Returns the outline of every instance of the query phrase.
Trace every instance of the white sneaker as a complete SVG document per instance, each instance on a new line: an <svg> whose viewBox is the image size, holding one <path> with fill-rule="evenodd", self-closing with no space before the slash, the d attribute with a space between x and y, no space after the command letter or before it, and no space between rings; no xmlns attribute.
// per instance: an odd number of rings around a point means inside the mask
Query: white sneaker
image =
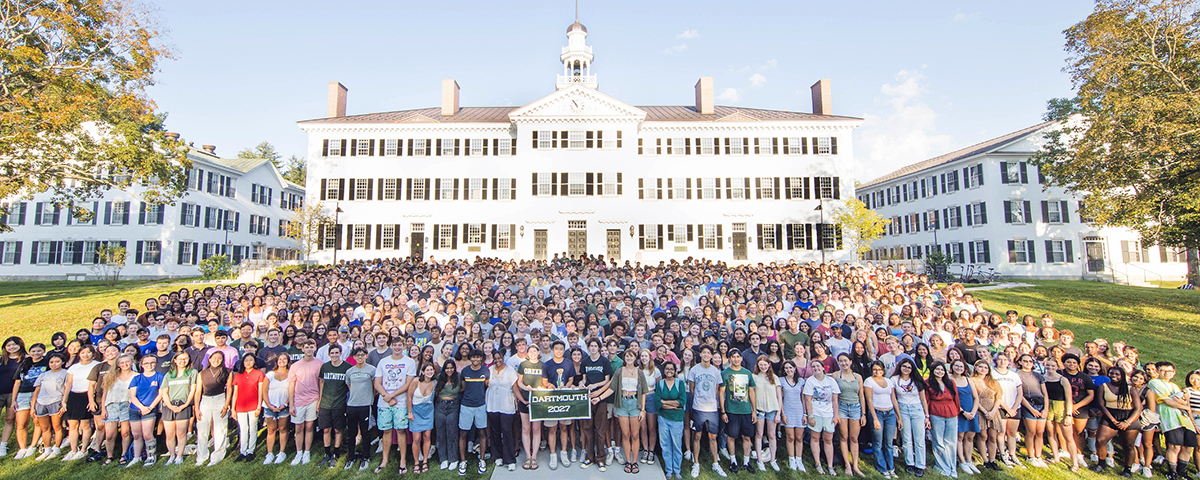
<svg viewBox="0 0 1200 480"><path fill-rule="evenodd" d="M1161 455L1154 457L1153 462L1155 464L1161 464L1165 461L1165 457Z"/></svg>
<svg viewBox="0 0 1200 480"><path fill-rule="evenodd" d="M796 469L803 473L807 473L807 471L804 463L802 457L796 457Z"/></svg>
<svg viewBox="0 0 1200 480"><path fill-rule="evenodd" d="M1092 463L1096 463L1100 460L1099 459L1097 454L1094 453L1090 455L1090 459ZM1081 459L1080 463L1084 463L1082 461L1083 454L1078 455Z"/></svg>
<svg viewBox="0 0 1200 480"><path fill-rule="evenodd" d="M694 480L695 479L699 477L700 470L700 467L698 463L694 463L692 468L691 471L691 476Z"/></svg>
<svg viewBox="0 0 1200 480"><path fill-rule="evenodd" d="M304 459L304 452L297 451L293 459L290 463L293 467L301 464Z"/></svg>
<svg viewBox="0 0 1200 480"><path fill-rule="evenodd" d="M761 461L757 461L756 464L758 473L759 472L765 472L766 470L766 465Z"/></svg>
<svg viewBox="0 0 1200 480"><path fill-rule="evenodd" d="M608 447L606 457L604 464L607 465L613 463L615 458L615 452L613 447Z"/></svg>
<svg viewBox="0 0 1200 480"><path fill-rule="evenodd" d="M282 451L277 454L273 463L276 465L282 464L286 459L285 455Z"/></svg>
<svg viewBox="0 0 1200 480"><path fill-rule="evenodd" d="M453 471L457 470L458 466L458 462L457 461L453 461L449 463L448 468L449 470Z"/></svg>
<svg viewBox="0 0 1200 480"><path fill-rule="evenodd" d="M512 472L515 471L515 464L508 464L507 467L508 471Z"/></svg>
<svg viewBox="0 0 1200 480"><path fill-rule="evenodd" d="M564 450L559 452L560 462L564 468L570 467L572 461L569 456L567 452Z"/></svg>
<svg viewBox="0 0 1200 480"><path fill-rule="evenodd" d="M51 450L49 449L44 449L41 454L34 459L37 461L42 461L48 458L50 454Z"/></svg>
<svg viewBox="0 0 1200 480"><path fill-rule="evenodd" d="M688 461L692 461L692 455L690 450L686 452L684 452L683 458Z"/></svg>
<svg viewBox="0 0 1200 480"><path fill-rule="evenodd" d="M302 464L309 464L311 460L311 454L309 451L305 451L303 457Z"/></svg>
<svg viewBox="0 0 1200 480"><path fill-rule="evenodd" d="M19 449L17 453L14 456L14 460L18 460L24 458L26 451L26 449Z"/></svg>
<svg viewBox="0 0 1200 480"><path fill-rule="evenodd" d="M207 461L207 459L201 458L197 458L195 464L196 467L204 467Z"/></svg>
<svg viewBox="0 0 1200 480"><path fill-rule="evenodd" d="M718 462L714 462L712 465L713 472L722 478L727 477L727 475Z"/></svg>
<svg viewBox="0 0 1200 480"><path fill-rule="evenodd" d="M264 460L263 465L268 465L273 464L275 455L274 454L269 452L266 456Z"/></svg>
<svg viewBox="0 0 1200 480"><path fill-rule="evenodd" d="M555 470L558 468L558 464L557 460L559 456L552 453L549 456L549 467L551 470Z"/></svg>
<svg viewBox="0 0 1200 480"><path fill-rule="evenodd" d="M769 464L774 471L779 472L780 468L776 460L771 460Z"/></svg>
<svg viewBox="0 0 1200 480"><path fill-rule="evenodd" d="M133 459L125 465L126 468L130 468L138 466L142 464L142 460L139 456L139 458L135 458Z"/></svg>
<svg viewBox="0 0 1200 480"><path fill-rule="evenodd" d="M730 461L734 461L735 460L731 457L726 449L721 449L721 456Z"/></svg>
<svg viewBox="0 0 1200 480"><path fill-rule="evenodd" d="M1152 478L1153 476L1152 468L1146 467L1144 468L1143 468L1141 472L1142 472L1144 478Z"/></svg>
<svg viewBox="0 0 1200 480"><path fill-rule="evenodd" d="M577 450L573 449L570 452L570 463L575 463L578 461L578 457Z"/></svg>
<svg viewBox="0 0 1200 480"><path fill-rule="evenodd" d="M1115 468L1115 462L1113 457L1109 456L1106 460L1106 465L1110 468Z"/></svg>
<svg viewBox="0 0 1200 480"><path fill-rule="evenodd" d="M758 458L758 451L756 450L752 450L750 454L751 460L757 460Z"/></svg>
<svg viewBox="0 0 1200 480"><path fill-rule="evenodd" d="M448 461L444 460L440 462L440 470L446 470L448 465Z"/></svg>
<svg viewBox="0 0 1200 480"><path fill-rule="evenodd" d="M379 444L375 452L377 454L382 453L383 449L383 445L381 444Z"/></svg>
<svg viewBox="0 0 1200 480"><path fill-rule="evenodd" d="M2 457L7 456L8 450L7 444L5 443L0 443L0 457Z"/></svg>
<svg viewBox="0 0 1200 480"><path fill-rule="evenodd" d="M1130 473L1133 474L1139 473L1142 467L1141 467L1140 463L1134 463L1130 468Z"/></svg>

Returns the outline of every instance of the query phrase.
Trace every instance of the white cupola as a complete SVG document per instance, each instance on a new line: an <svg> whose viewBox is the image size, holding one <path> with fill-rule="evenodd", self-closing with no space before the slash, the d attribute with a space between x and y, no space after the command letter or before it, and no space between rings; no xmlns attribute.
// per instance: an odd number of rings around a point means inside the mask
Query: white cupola
<svg viewBox="0 0 1200 480"><path fill-rule="evenodd" d="M562 48L560 59L563 64L563 72L558 77L556 84L557 89L561 89L571 85L583 85L594 89L597 88L596 76L590 73L590 66L594 58L591 47L585 44L587 33L586 27L577 20L567 28L568 45Z"/></svg>

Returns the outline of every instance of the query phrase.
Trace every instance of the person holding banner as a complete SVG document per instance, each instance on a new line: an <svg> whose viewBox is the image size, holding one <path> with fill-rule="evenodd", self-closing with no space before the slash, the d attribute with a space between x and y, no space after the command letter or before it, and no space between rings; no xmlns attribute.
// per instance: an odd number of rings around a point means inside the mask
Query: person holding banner
<svg viewBox="0 0 1200 480"><path fill-rule="evenodd" d="M498 466L505 465L509 471L515 471L515 462L513 430L513 419L516 412L516 397L512 386L519 380L515 369L508 367L504 360L505 353L501 350L494 350L492 356L494 361L489 371L490 379L487 386L486 401L491 445L493 456L497 458Z"/></svg>
<svg viewBox="0 0 1200 480"><path fill-rule="evenodd" d="M634 474L639 472L638 460L634 456L634 452L640 451L640 435L641 421L645 414L645 396L649 390L644 377L638 369L638 353L632 349L628 349L623 352L624 365L617 371L612 380L612 388L620 393L614 401L615 413L622 431L622 446L624 450L624 472Z"/></svg>
<svg viewBox="0 0 1200 480"><path fill-rule="evenodd" d="M569 379L575 375L573 363L564 357L566 346L562 340L555 340L551 348L552 358L543 365L542 374L546 388L555 389L566 387ZM549 467L553 470L557 469L560 460L564 467L569 467L571 463L567 450L567 430L571 428L572 420L547 420L543 423L548 429L548 439L550 456ZM563 442L561 451L559 451L558 442L560 435L560 423Z"/></svg>
<svg viewBox="0 0 1200 480"><path fill-rule="evenodd" d="M582 384L577 386L589 390L592 411L591 420L580 420L580 431L584 453L581 468L586 468L594 463L598 464L598 470L603 472L607 469L604 459L605 448L608 444L608 417L609 413L607 399L612 395L612 390L608 388L613 372L612 366L608 359L601 355L601 341L594 337L587 341L587 355L580 362L582 377Z"/></svg>
<svg viewBox="0 0 1200 480"><path fill-rule="evenodd" d="M685 383L677 377L677 368L674 363L664 362L662 369L662 379L657 382L655 390L655 400L658 410L659 438L665 469L665 473L668 480L673 478L682 479L681 470L683 434L684 408L687 404L687 389Z"/></svg>
<svg viewBox="0 0 1200 480"><path fill-rule="evenodd" d="M523 468L527 470L534 470L538 469L537 456L537 451L541 438L541 421L531 420L529 411L530 393L533 389L545 387L542 372L544 366L541 360L540 348L537 343L531 343L526 350L526 360L518 366L517 371L520 381L514 384L514 392L517 396L518 406L522 421L522 442L526 457Z"/></svg>

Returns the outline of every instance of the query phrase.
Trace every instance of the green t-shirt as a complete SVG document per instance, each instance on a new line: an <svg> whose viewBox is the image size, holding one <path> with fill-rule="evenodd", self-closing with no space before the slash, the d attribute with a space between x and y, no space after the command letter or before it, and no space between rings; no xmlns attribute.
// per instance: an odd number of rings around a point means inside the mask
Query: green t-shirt
<svg viewBox="0 0 1200 480"><path fill-rule="evenodd" d="M290 359L292 363L296 362L302 359L304 356L303 350L297 347L293 346L287 348L286 352Z"/></svg>
<svg viewBox="0 0 1200 480"><path fill-rule="evenodd" d="M787 330L785 330L779 333L779 337L783 342L785 346L783 353L784 353L786 359L793 359L795 356L795 351L794 346L798 343L808 344L810 336L801 331L794 334Z"/></svg>
<svg viewBox="0 0 1200 480"><path fill-rule="evenodd" d="M544 365L542 362L531 362L527 360L519 365L517 372L520 377L522 384L534 388L542 388L542 373Z"/></svg>
<svg viewBox="0 0 1200 480"><path fill-rule="evenodd" d="M331 362L327 362L322 365L319 372L319 377L323 382L323 386L320 400L319 409L345 409L347 404L346 399L349 388L346 379L346 373L352 366L347 362L342 361L340 365L334 366Z"/></svg>
<svg viewBox="0 0 1200 480"><path fill-rule="evenodd" d="M167 400L175 406L180 406L179 403L188 400L188 395L191 387L197 380L198 376L198 372L194 370L188 369L179 377L175 377L171 374L167 374L164 380L164 386L167 390Z"/></svg>
<svg viewBox="0 0 1200 480"><path fill-rule="evenodd" d="M743 368L736 369L726 368L722 373L722 379L725 390L725 412L729 414L750 414L754 412L754 406L750 403L749 394L750 389L755 387L755 383L749 369Z"/></svg>

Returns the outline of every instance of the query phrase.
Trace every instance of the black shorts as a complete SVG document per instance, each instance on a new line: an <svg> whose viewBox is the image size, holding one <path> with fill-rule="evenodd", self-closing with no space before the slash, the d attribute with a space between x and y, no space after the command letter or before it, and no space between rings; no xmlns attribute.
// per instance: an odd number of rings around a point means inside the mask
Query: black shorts
<svg viewBox="0 0 1200 480"><path fill-rule="evenodd" d="M78 421L91 420L93 414L88 411L88 396L86 392L69 392L67 399L67 407L64 416L65 420L76 420Z"/></svg>
<svg viewBox="0 0 1200 480"><path fill-rule="evenodd" d="M1187 448L1197 447L1197 433L1184 427L1179 427L1166 432L1165 432L1164 436L1166 444L1180 446Z"/></svg>
<svg viewBox="0 0 1200 480"><path fill-rule="evenodd" d="M729 438L746 437L754 437L756 430L755 418L753 414L737 414L727 413L726 434Z"/></svg>
<svg viewBox="0 0 1200 480"><path fill-rule="evenodd" d="M177 413L168 408L166 405L162 405L161 408L162 419L165 421L178 421L189 420L193 417L192 412L193 408L193 404L189 404L178 413Z"/></svg>
<svg viewBox="0 0 1200 480"><path fill-rule="evenodd" d="M318 410L318 428L322 429L345 430L346 424L346 407L341 408L321 409Z"/></svg>
<svg viewBox="0 0 1200 480"><path fill-rule="evenodd" d="M1129 420L1132 414L1132 410L1109 408L1108 411L1117 422L1123 422ZM1100 415L1100 424L1111 429L1120 431L1121 429L1106 416ZM1126 430L1141 430L1141 425L1139 419L1134 419L1130 423Z"/></svg>

